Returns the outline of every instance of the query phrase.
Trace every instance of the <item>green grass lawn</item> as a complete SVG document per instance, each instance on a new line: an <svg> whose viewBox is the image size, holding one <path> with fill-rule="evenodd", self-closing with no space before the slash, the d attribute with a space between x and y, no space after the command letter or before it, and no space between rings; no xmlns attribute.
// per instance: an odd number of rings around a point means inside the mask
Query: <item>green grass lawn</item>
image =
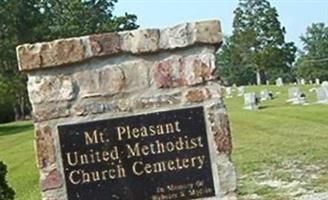
<svg viewBox="0 0 328 200"><path fill-rule="evenodd" d="M11 123L3 125L0 125L0 160L4 161L8 168L8 176L9 182L16 192L16 200L36 200L41 199L40 191L39 186L39 176L36 165L33 143L33 126L31 122L18 122L16 123Z"/></svg>
<svg viewBox="0 0 328 200"><path fill-rule="evenodd" d="M311 104L315 101L315 94L308 91L313 86L303 86L302 88L309 98L310 105L290 105L286 104L288 86L282 87L268 86L274 93L279 92L274 100L261 103L262 109L255 111L247 111L242 109L243 103L243 97L236 97L226 100L232 128L234 149L233 154L233 160L236 166L239 179L239 187L238 192L241 197L247 199L247 194L256 194L265 199L292 199L298 195L302 195L302 191L297 194L291 194L299 189L303 189L303 194L308 191L317 192L328 192L328 105ZM33 148L33 127L31 122L19 122L0 125L0 159L8 165L9 173L8 177L10 185L16 190L18 200L36 200L41 199L38 182L38 176ZM284 184L281 188L270 185L266 181L277 181ZM265 87L250 86L245 90L258 92ZM293 187L288 183L295 183Z"/></svg>

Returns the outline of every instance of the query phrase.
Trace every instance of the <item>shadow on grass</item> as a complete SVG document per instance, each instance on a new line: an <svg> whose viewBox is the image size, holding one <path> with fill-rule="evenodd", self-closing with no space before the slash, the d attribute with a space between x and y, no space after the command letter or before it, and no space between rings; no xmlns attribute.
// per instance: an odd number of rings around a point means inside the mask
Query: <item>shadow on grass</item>
<svg viewBox="0 0 328 200"><path fill-rule="evenodd" d="M33 130L33 124L27 124L23 123L25 124L12 124L0 125L0 137L5 136L17 134L30 130Z"/></svg>

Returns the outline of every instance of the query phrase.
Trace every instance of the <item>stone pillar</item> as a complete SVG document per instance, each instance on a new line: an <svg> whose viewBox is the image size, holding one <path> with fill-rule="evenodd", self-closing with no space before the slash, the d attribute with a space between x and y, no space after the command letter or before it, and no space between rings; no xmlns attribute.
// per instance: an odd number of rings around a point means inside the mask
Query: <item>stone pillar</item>
<svg viewBox="0 0 328 200"><path fill-rule="evenodd" d="M28 75L28 88L29 96L33 109L33 115L35 126L35 146L38 166L41 176L42 195L44 200L68 200L70 191L67 186L69 177L65 177L64 155L62 150L64 144L60 137L59 127L64 125L81 124L95 121L145 115L149 113L158 113L188 108L201 107L204 113L204 119L206 123L206 132L215 189L215 196L201 199L235 199L236 183L235 169L230 157L232 149L232 144L228 117L221 94L222 88L215 74L215 53L222 42L222 35L219 21L214 20L180 24L173 27L162 29L147 29L109 33L77 37L33 44L25 44L17 47L17 53L19 69ZM94 147L107 148L105 144L100 144ZM66 133L61 135L65 141ZM95 136L88 141L96 140ZM80 200L84 197L75 197ZM73 140L72 147L76 144ZM93 164L93 169L98 166ZM173 176L164 174L162 176ZM86 183L83 187L88 187Z"/></svg>

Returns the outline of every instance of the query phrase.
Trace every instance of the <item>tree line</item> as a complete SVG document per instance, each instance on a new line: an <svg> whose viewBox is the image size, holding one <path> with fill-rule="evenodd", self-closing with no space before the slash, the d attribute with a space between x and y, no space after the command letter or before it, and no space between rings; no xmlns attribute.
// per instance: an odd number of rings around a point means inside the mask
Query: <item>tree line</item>
<svg viewBox="0 0 328 200"><path fill-rule="evenodd" d="M287 42L285 39L286 30L281 24L278 18L279 17L277 9L270 4L268 0L239 0L238 7L234 10L233 31L231 36L225 36L225 42L217 55L218 65L223 81L227 84L247 85L248 84L264 84L268 81L272 83L277 77L282 77L284 81L293 82L298 78L303 78L307 80L313 80L316 78L323 80L328 80L328 27L323 23L314 23L307 28L305 34L300 37L303 44L303 49L297 49L293 42Z"/></svg>
<svg viewBox="0 0 328 200"><path fill-rule="evenodd" d="M118 0L71 0L67 1L51 0L0 0L0 122L22 119L31 112L31 108L26 89L26 76L18 71L15 48L17 45L25 43L32 43L51 40L65 37L78 36L96 33L117 31L134 29L139 27L136 23L137 18L135 15L126 13L124 16L113 16L114 7Z"/></svg>
<svg viewBox="0 0 328 200"><path fill-rule="evenodd" d="M220 74L224 83L241 85L252 84L264 84L268 80L272 83L276 78L281 77L286 81L295 81L296 78L328 80L328 27L323 23L314 23L307 28L305 34L300 37L304 45L303 49L297 49L293 42L287 42L285 38L286 31L280 22L277 9L270 4L268 0L239 0L239 4L234 11L233 31L231 36L226 36L223 45L217 55L218 66ZM84 35L96 33L126 30L138 28L136 15L126 13L122 16L115 16L113 13L117 0L71 0L67 1L53 0L0 0L0 122L22 119L30 113L31 109L26 88L26 76L18 71L15 48L19 44L53 40L59 38Z"/></svg>

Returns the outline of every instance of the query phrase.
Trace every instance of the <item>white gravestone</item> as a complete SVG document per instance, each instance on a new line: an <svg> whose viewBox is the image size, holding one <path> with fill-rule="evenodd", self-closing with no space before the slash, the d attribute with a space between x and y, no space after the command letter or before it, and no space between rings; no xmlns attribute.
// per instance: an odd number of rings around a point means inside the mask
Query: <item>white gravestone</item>
<svg viewBox="0 0 328 200"><path fill-rule="evenodd" d="M301 85L305 85L306 83L305 79L302 78L300 81Z"/></svg>
<svg viewBox="0 0 328 200"><path fill-rule="evenodd" d="M320 85L320 79L318 78L315 79L315 84L318 85Z"/></svg>
<svg viewBox="0 0 328 200"><path fill-rule="evenodd" d="M272 94L269 94L271 93L267 90L269 89L265 89L261 91L260 94L261 99L259 100L262 101L271 100L272 98Z"/></svg>
<svg viewBox="0 0 328 200"><path fill-rule="evenodd" d="M283 81L281 77L280 77L276 79L276 86L280 87L283 86Z"/></svg>
<svg viewBox="0 0 328 200"><path fill-rule="evenodd" d="M320 87L316 89L317 103L322 104L328 104L328 94L326 92L324 87Z"/></svg>
<svg viewBox="0 0 328 200"><path fill-rule="evenodd" d="M232 98L233 97L232 94L232 88L231 87L227 87L226 86L225 91L226 98Z"/></svg>
<svg viewBox="0 0 328 200"><path fill-rule="evenodd" d="M316 92L317 96L317 103L321 103L326 104L328 103L328 81L324 81L324 83L323 81L320 88L317 88Z"/></svg>
<svg viewBox="0 0 328 200"><path fill-rule="evenodd" d="M237 88L238 94L238 96L243 96L245 92L245 87L244 86L240 86Z"/></svg>
<svg viewBox="0 0 328 200"><path fill-rule="evenodd" d="M304 104L306 103L306 99L304 94L301 92L300 88L296 87L291 87L293 88L289 88L288 93L289 100L288 98L287 102L294 104Z"/></svg>
<svg viewBox="0 0 328 200"><path fill-rule="evenodd" d="M253 92L251 93L245 93L244 96L244 109L249 110L257 110L258 108L258 103L256 98L256 94Z"/></svg>

